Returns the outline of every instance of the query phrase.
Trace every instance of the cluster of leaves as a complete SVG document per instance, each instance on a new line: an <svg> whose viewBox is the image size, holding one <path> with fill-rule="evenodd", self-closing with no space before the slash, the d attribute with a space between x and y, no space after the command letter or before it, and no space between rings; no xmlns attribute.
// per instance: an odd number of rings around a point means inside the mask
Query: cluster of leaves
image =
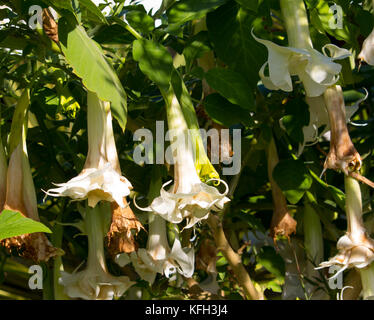
<svg viewBox="0 0 374 320"><path fill-rule="evenodd" d="M141 165L134 162L131 154L139 143L133 141L132 134L137 128L148 127L156 137L156 120L165 120L164 103L158 87L176 83L174 69L181 76L198 110L205 110L199 118L201 128L214 124L242 130L241 145L242 167L239 175L222 177L235 188L229 208L222 217L225 233L233 249L240 253L244 266L257 286L263 290L267 298L276 299L287 296L287 258L305 260L303 245L303 215L307 192L316 199L313 205L322 222L326 259L334 253L336 241L346 228L342 175L329 171L319 179L329 142L323 139L312 147L308 147L298 159L296 150L303 139L302 127L308 125L309 114L301 84L296 83L293 93L271 92L259 84L258 71L267 58L266 49L252 38L251 29L257 36L287 45L278 0L195 0L163 1L162 10L148 14L140 4L125 5L125 1L117 0L111 5L109 15L103 16L104 3L98 7L89 0L9 0L0 2L11 9L0 9L0 19L10 19L0 27L0 69L1 135L4 139L10 128L14 105L22 88L31 87L31 112L27 144L38 198L41 221L52 231L51 240L55 246L62 247L66 254L62 259L66 270L74 270L87 256L87 240L78 236L76 229L63 225L76 221L79 217L77 206L66 199L44 199L44 192L55 183L66 182L81 171L87 152L86 116L86 88L98 93L100 98L110 101L115 119L114 128L117 148L122 169L138 194L147 195L152 178L152 165ZM329 23L334 14L329 9L329 1L307 1L312 40L317 49L330 42L359 52L362 42L372 29L374 22L370 8L359 1L335 0L343 9L343 29L330 30ZM297 232L291 243L279 241L279 248L269 236L270 221L274 210L267 168L266 150L274 135L280 160L273 173L275 180L286 196L289 210L298 223ZM353 121L360 126L350 126L352 138L360 154L366 156L363 163L364 173L369 179L374 179L372 150L374 127L370 99L362 104ZM0 288L9 294L3 298L41 298L27 288L27 269L4 251L0 251ZM137 281L136 288L142 290L143 298L187 298L192 294L188 287L176 288L160 275L152 287L138 278L131 267L120 268L108 259L110 271L114 274L127 274ZM347 59L341 62L343 69L340 81L345 90L346 103L354 101L364 86L372 95L374 88L374 69L363 65L359 71ZM32 30L26 22L30 20L29 9L32 5L51 6L59 12L58 28L59 46L40 29ZM228 299L243 299L243 294L225 258L219 252L216 263L217 280L222 296ZM207 225L203 224L197 228L196 248L197 264L204 258L204 245L213 238ZM363 186L365 221L372 226L373 217L371 191ZM216 64L205 71L196 61L211 53ZM201 264L193 276L199 284L208 279L206 268ZM44 298L52 298L53 277L49 276L45 281ZM307 282L317 282L296 271L302 289ZM147 236L144 231L137 236L138 247L145 247ZM204 82L215 92L202 98ZM196 34L196 21L206 21L206 27ZM334 296L321 279L316 286ZM43 266L48 275L53 273L53 261ZM160 166L165 181L170 174L165 166ZM144 214L133 208L140 221L145 221ZM161 25L155 28L155 20L161 21ZM278 123L282 117L284 128ZM183 239L189 241L189 233ZM284 247L292 249L290 254Z"/></svg>

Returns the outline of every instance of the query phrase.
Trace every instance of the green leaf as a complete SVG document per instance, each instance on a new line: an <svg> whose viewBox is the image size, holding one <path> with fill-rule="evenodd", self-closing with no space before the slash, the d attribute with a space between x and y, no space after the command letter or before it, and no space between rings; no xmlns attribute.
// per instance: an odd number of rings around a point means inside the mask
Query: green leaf
<svg viewBox="0 0 374 320"><path fill-rule="evenodd" d="M136 10L132 10L127 13L126 15L126 19L131 26L138 31L139 31L144 34L149 34L154 28L154 21L146 12L143 6L138 6L137 5Z"/></svg>
<svg viewBox="0 0 374 320"><path fill-rule="evenodd" d="M266 269L279 279L284 279L285 271L285 265L284 261L280 255L276 253L275 249L273 247L267 246L263 246L265 247L262 247L257 257L258 259L258 263L260 264Z"/></svg>
<svg viewBox="0 0 374 320"><path fill-rule="evenodd" d="M64 17L59 19L59 37L62 50L69 64L73 67L74 71L82 80L87 89L91 91L96 92L100 99L111 102L111 109L114 116L118 121L123 130L125 130L127 118L127 101L126 93L116 73L105 57L99 45L88 36L84 28L74 24Z"/></svg>
<svg viewBox="0 0 374 320"><path fill-rule="evenodd" d="M173 60L170 54L165 47L157 43L150 40L141 39L134 41L133 46L133 56L135 60L139 62L139 66L142 72L147 75L149 79L153 81L158 85L166 90L169 88L169 84L171 80L171 74L174 69L173 64Z"/></svg>
<svg viewBox="0 0 374 320"><path fill-rule="evenodd" d="M247 9L251 10L255 12L257 12L257 11L259 4L264 0L234 0L238 3L243 7Z"/></svg>
<svg viewBox="0 0 374 320"><path fill-rule="evenodd" d="M276 182L283 192L290 203L295 204L302 198L306 190L310 188L313 180L304 164L301 160L281 160L276 166L273 171L273 176Z"/></svg>
<svg viewBox="0 0 374 320"><path fill-rule="evenodd" d="M308 126L310 119L309 107L305 102L303 98L296 98L288 101L286 105L285 115L282 119L282 123L285 128L288 135L291 139L299 143L303 143L304 139L303 128L304 126Z"/></svg>
<svg viewBox="0 0 374 320"><path fill-rule="evenodd" d="M237 105L231 103L227 100L217 93L214 93L207 96L204 101L205 110L210 117L217 123L227 127L230 127L234 125L239 123L244 122L250 117L249 112L241 108Z"/></svg>
<svg viewBox="0 0 374 320"><path fill-rule="evenodd" d="M322 186L327 189L334 200L343 211L345 211L345 196L344 192L332 185L327 184L327 183L322 180L311 170L309 170L310 173L313 178Z"/></svg>
<svg viewBox="0 0 374 320"><path fill-rule="evenodd" d="M251 31L254 26L253 23L256 18L255 14L241 7L234 1L230 1L213 12L209 13L206 21L210 39L213 42L215 51L219 58L223 60L230 68L242 74L252 88L256 88L259 78L258 72L265 61L267 56L266 49L262 47L255 41L251 35Z"/></svg>
<svg viewBox="0 0 374 320"><path fill-rule="evenodd" d="M343 19L341 27L336 24L336 17L338 13L335 9L335 12L330 5L330 1L321 0L315 8L310 11L310 15L311 23L322 33L326 32L337 39L345 41L354 47L357 47L357 36L359 33L358 27L352 24L347 20L344 12L342 12L343 16Z"/></svg>
<svg viewBox="0 0 374 320"><path fill-rule="evenodd" d="M183 24L191 20L199 19L203 17L210 11L218 7L227 1L225 0L183 0L175 3L167 12L168 20L169 24L179 24L177 25Z"/></svg>
<svg viewBox="0 0 374 320"><path fill-rule="evenodd" d="M0 240L25 234L33 233L38 232L42 232L51 233L50 229L41 223L25 217L21 213L8 210L4 210L0 215Z"/></svg>
<svg viewBox="0 0 374 320"><path fill-rule="evenodd" d="M92 14L98 18L99 20L100 21L105 24L108 24L106 19L105 17L99 8L90 0L79 0L81 6L85 8Z"/></svg>
<svg viewBox="0 0 374 320"><path fill-rule="evenodd" d="M255 110L254 98L251 89L244 78L238 73L232 70L218 67L209 70L206 74L205 77L207 81L212 88L216 90L229 101L234 104L238 105L245 109L251 110Z"/></svg>
<svg viewBox="0 0 374 320"><path fill-rule="evenodd" d="M187 70L190 71L192 67L195 60L201 57L206 53L210 51L211 49L208 44L209 43L208 32L204 31L203 31L192 37L188 44L184 47L183 54L184 58L185 56Z"/></svg>

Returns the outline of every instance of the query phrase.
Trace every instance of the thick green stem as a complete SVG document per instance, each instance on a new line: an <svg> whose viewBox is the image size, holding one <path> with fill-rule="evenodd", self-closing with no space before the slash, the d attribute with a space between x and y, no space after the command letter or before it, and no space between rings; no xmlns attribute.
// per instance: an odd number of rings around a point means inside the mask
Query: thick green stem
<svg viewBox="0 0 374 320"><path fill-rule="evenodd" d="M285 23L286 28L288 37L289 46L301 49L309 49L313 47L309 31L309 26L307 14L304 2L303 0L281 0L280 3L281 9Z"/></svg>
<svg viewBox="0 0 374 320"><path fill-rule="evenodd" d="M360 269L360 272L363 290L362 292L363 294L363 299L367 299L374 300L374 264L372 263L371 265L366 268Z"/></svg>
<svg viewBox="0 0 374 320"><path fill-rule="evenodd" d="M351 235L352 239L356 239L360 241L362 235L365 234L365 229L364 224L362 218L362 206L361 191L360 186L358 181L351 177L345 176L344 182L345 180L346 204L346 210L348 229L347 227L347 232Z"/></svg>
<svg viewBox="0 0 374 320"><path fill-rule="evenodd" d="M314 268L320 264L323 260L323 237L321 223L318 215L310 203L306 202L305 204L304 217L304 243L308 258L312 261L308 261L307 270L309 277L318 276L318 272Z"/></svg>
<svg viewBox="0 0 374 320"><path fill-rule="evenodd" d="M99 204L92 208L86 205L86 211L84 219L85 225L85 230L87 234L88 238L88 250L87 269L92 268L96 269L96 270L100 269L106 272L107 270L105 259L104 245L103 243L105 235L104 218L100 209L100 205Z"/></svg>

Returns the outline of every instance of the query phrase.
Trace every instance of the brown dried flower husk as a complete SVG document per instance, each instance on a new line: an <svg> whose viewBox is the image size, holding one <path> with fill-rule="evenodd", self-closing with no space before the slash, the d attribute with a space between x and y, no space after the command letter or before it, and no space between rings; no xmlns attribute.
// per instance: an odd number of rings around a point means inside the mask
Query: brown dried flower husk
<svg viewBox="0 0 374 320"><path fill-rule="evenodd" d="M351 140L347 126L346 121L345 107L342 89L340 86L332 86L326 90L324 96L326 107L328 112L331 130L330 149L324 164L324 169L331 169L339 171L343 171L347 176L350 172L359 170L361 166L361 158L354 146Z"/></svg>
<svg viewBox="0 0 374 320"><path fill-rule="evenodd" d="M44 31L48 37L52 40L57 43L59 42L58 33L58 24L57 24L48 8L44 8L42 13L43 27Z"/></svg>
<svg viewBox="0 0 374 320"><path fill-rule="evenodd" d="M113 255L120 253L130 253L136 251L138 247L138 245L135 240L133 230L136 235L142 228L144 231L144 228L133 212L126 199L127 198L123 198L123 201L126 207L122 208L116 203L112 201L111 205L112 217L112 221L108 235L107 233L109 252Z"/></svg>
<svg viewBox="0 0 374 320"><path fill-rule="evenodd" d="M63 254L62 250L53 247L47 238L44 233L37 232L39 233L26 234L2 240L1 243L9 252L14 252L25 258L30 259L36 262L47 261L51 258Z"/></svg>
<svg viewBox="0 0 374 320"><path fill-rule="evenodd" d="M272 173L279 160L275 144L273 138L269 144L268 155L268 171L269 179L271 186L274 209L272 218L271 222L270 233L275 242L278 236L284 236L288 238L292 235L296 233L296 229L297 223L295 219L291 216L287 207L287 202L285 197L276 182L273 178Z"/></svg>

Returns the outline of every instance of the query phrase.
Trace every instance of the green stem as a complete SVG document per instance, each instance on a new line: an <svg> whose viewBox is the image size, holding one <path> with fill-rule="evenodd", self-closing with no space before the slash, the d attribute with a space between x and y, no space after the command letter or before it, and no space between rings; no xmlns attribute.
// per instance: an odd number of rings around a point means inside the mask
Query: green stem
<svg viewBox="0 0 374 320"><path fill-rule="evenodd" d="M308 261L307 268L307 272L309 277L318 276L318 271L314 270L315 266L319 265L323 259L323 237L321 223L318 215L310 203L306 201L305 205L304 216L304 243L308 258L312 261Z"/></svg>
<svg viewBox="0 0 374 320"><path fill-rule="evenodd" d="M346 197L346 211L348 227L347 226L347 231L351 236L351 237L359 239L366 231L364 227L362 216L362 206L361 191L359 183L356 179L345 175L344 177Z"/></svg>
<svg viewBox="0 0 374 320"><path fill-rule="evenodd" d="M88 238L88 250L87 269L91 268L96 269L100 269L106 272L107 270L105 259L104 245L103 240L105 236L105 228L104 223L103 210L100 210L100 203L93 208L89 207L86 203L86 211L84 219L85 226L85 230L87 234Z"/></svg>
<svg viewBox="0 0 374 320"><path fill-rule="evenodd" d="M285 23L286 31L287 29L288 40L289 46L301 49L305 49L314 48L310 37L308 19L306 10L305 5L303 0L281 0L280 3L281 9Z"/></svg>
<svg viewBox="0 0 374 320"><path fill-rule="evenodd" d="M372 263L371 265L365 268L361 269L360 270L361 279L362 283L363 291L363 299L370 299L370 300L374 299L374 264Z"/></svg>

